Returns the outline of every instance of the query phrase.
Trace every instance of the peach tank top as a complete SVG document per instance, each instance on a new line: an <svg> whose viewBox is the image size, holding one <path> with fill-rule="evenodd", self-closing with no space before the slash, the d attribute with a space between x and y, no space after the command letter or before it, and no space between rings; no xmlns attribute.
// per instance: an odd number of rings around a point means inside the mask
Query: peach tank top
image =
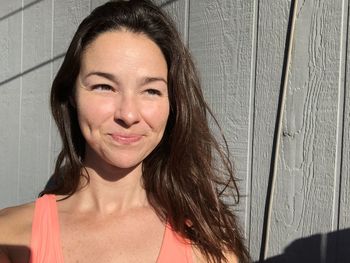
<svg viewBox="0 0 350 263"><path fill-rule="evenodd" d="M30 263L64 263L64 260L61 248L58 217L56 199L55 195L44 195L44 196L36 200L33 220L32 225L31 254ZM167 224L166 226L162 244L157 261L157 263L192 263L192 252L191 245L185 242L183 238L181 237Z"/></svg>

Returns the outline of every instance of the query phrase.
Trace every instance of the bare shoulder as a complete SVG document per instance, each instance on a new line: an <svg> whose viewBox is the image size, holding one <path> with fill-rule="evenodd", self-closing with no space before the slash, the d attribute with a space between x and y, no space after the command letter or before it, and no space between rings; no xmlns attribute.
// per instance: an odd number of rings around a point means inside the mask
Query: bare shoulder
<svg viewBox="0 0 350 263"><path fill-rule="evenodd" d="M34 203L27 204L14 207L11 207L0 210L0 262L8 263L13 262L15 263L20 262L28 262L30 253L30 248L31 227L34 209Z"/></svg>
<svg viewBox="0 0 350 263"><path fill-rule="evenodd" d="M193 258L195 263L208 263L208 261L205 257L200 251L198 248L193 247ZM227 263L239 263L239 260L237 256L232 252L227 252L226 251L225 256L227 259Z"/></svg>
<svg viewBox="0 0 350 263"><path fill-rule="evenodd" d="M32 220L34 211L34 203L30 203L22 205L13 207L11 207L0 210L0 244L17 245L28 245L30 241L31 229Z"/></svg>

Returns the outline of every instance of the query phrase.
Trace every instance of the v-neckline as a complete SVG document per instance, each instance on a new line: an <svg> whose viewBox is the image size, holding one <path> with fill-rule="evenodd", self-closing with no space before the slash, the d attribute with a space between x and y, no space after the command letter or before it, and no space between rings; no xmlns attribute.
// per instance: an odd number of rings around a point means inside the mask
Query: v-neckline
<svg viewBox="0 0 350 263"><path fill-rule="evenodd" d="M59 257L63 258L62 259L62 263L64 263L64 258L62 244L60 234L60 226L58 212L58 207L57 202L56 195L50 195L53 197L49 199L51 199L53 203L52 207L54 211L53 210L54 220L54 225L55 223L57 227L54 229L57 229L56 238L57 236L57 243L59 246ZM170 230L170 226L168 223L168 221L166 221L166 223L164 227L162 240L161 244L155 263L161 263L159 260L161 256L165 245L164 245L166 238L168 235Z"/></svg>

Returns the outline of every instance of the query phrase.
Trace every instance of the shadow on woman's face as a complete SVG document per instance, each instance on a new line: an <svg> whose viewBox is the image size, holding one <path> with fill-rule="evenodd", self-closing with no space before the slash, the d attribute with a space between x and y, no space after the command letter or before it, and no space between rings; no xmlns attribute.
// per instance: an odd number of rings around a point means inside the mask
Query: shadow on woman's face
<svg viewBox="0 0 350 263"><path fill-rule="evenodd" d="M18 246L10 245L0 244L0 263L28 263L30 258L30 254L31 252L29 247L25 246Z"/></svg>

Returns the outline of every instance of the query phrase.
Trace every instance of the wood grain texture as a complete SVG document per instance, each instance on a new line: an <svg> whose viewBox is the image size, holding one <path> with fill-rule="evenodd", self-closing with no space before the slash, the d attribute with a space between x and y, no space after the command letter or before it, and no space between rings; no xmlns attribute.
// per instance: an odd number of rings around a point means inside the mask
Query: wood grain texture
<svg viewBox="0 0 350 263"><path fill-rule="evenodd" d="M23 70L24 71L34 67L41 63L46 61L51 58L52 32L52 0L43 0L23 10Z"/></svg>
<svg viewBox="0 0 350 263"><path fill-rule="evenodd" d="M0 87L0 135L0 190L0 209L14 204L17 200L18 174L17 168L19 164L18 162L19 142L19 129L20 125L19 120L20 112L19 114L20 106L20 81L17 79L6 84Z"/></svg>
<svg viewBox="0 0 350 263"><path fill-rule="evenodd" d="M205 97L222 127L228 143L232 158L235 163L240 190L243 197L239 206L235 208L241 222L243 230L248 239L249 209L250 198L249 193L250 176L249 157L250 118L251 104L251 72L253 44L252 40L253 36L254 1L230 1L190 1L189 42L189 47L194 57L200 73Z"/></svg>
<svg viewBox="0 0 350 263"><path fill-rule="evenodd" d="M174 21L180 34L182 37L185 43L187 43L188 24L189 14L189 9L188 11L189 5L189 0L155 0L157 1L153 1L164 9L171 17Z"/></svg>
<svg viewBox="0 0 350 263"><path fill-rule="evenodd" d="M337 132L338 120L338 110L339 89L342 85L339 81L340 71L341 23L342 5L340 1L318 1L301 1L298 12L296 27L294 48L288 93L283 121L283 133L279 152L278 167L272 214L268 255L272 256L281 253L285 247L293 241L305 236L332 231L336 225L338 208L337 204L338 194L339 175L336 171ZM327 251L334 255L334 251Z"/></svg>
<svg viewBox="0 0 350 263"><path fill-rule="evenodd" d="M3 20L0 20L0 78L0 82L5 80L19 73L21 69L21 27L22 17L20 11Z"/></svg>
<svg viewBox="0 0 350 263"><path fill-rule="evenodd" d="M254 108L254 113L252 167L251 197L250 232L251 233L249 247L253 260L257 260L259 256L262 235L264 212L268 182L270 170L274 136L277 114L278 102L279 98L285 43L290 5L290 1L280 0L273 3L272 5L270 1L259 1L258 20L258 33L256 51L255 93Z"/></svg>
<svg viewBox="0 0 350 263"><path fill-rule="evenodd" d="M54 3L53 31L53 56L56 56L60 54L65 53L71 40L72 40L74 34L82 20L90 13L90 0L64 0L66 1L55 0Z"/></svg>

